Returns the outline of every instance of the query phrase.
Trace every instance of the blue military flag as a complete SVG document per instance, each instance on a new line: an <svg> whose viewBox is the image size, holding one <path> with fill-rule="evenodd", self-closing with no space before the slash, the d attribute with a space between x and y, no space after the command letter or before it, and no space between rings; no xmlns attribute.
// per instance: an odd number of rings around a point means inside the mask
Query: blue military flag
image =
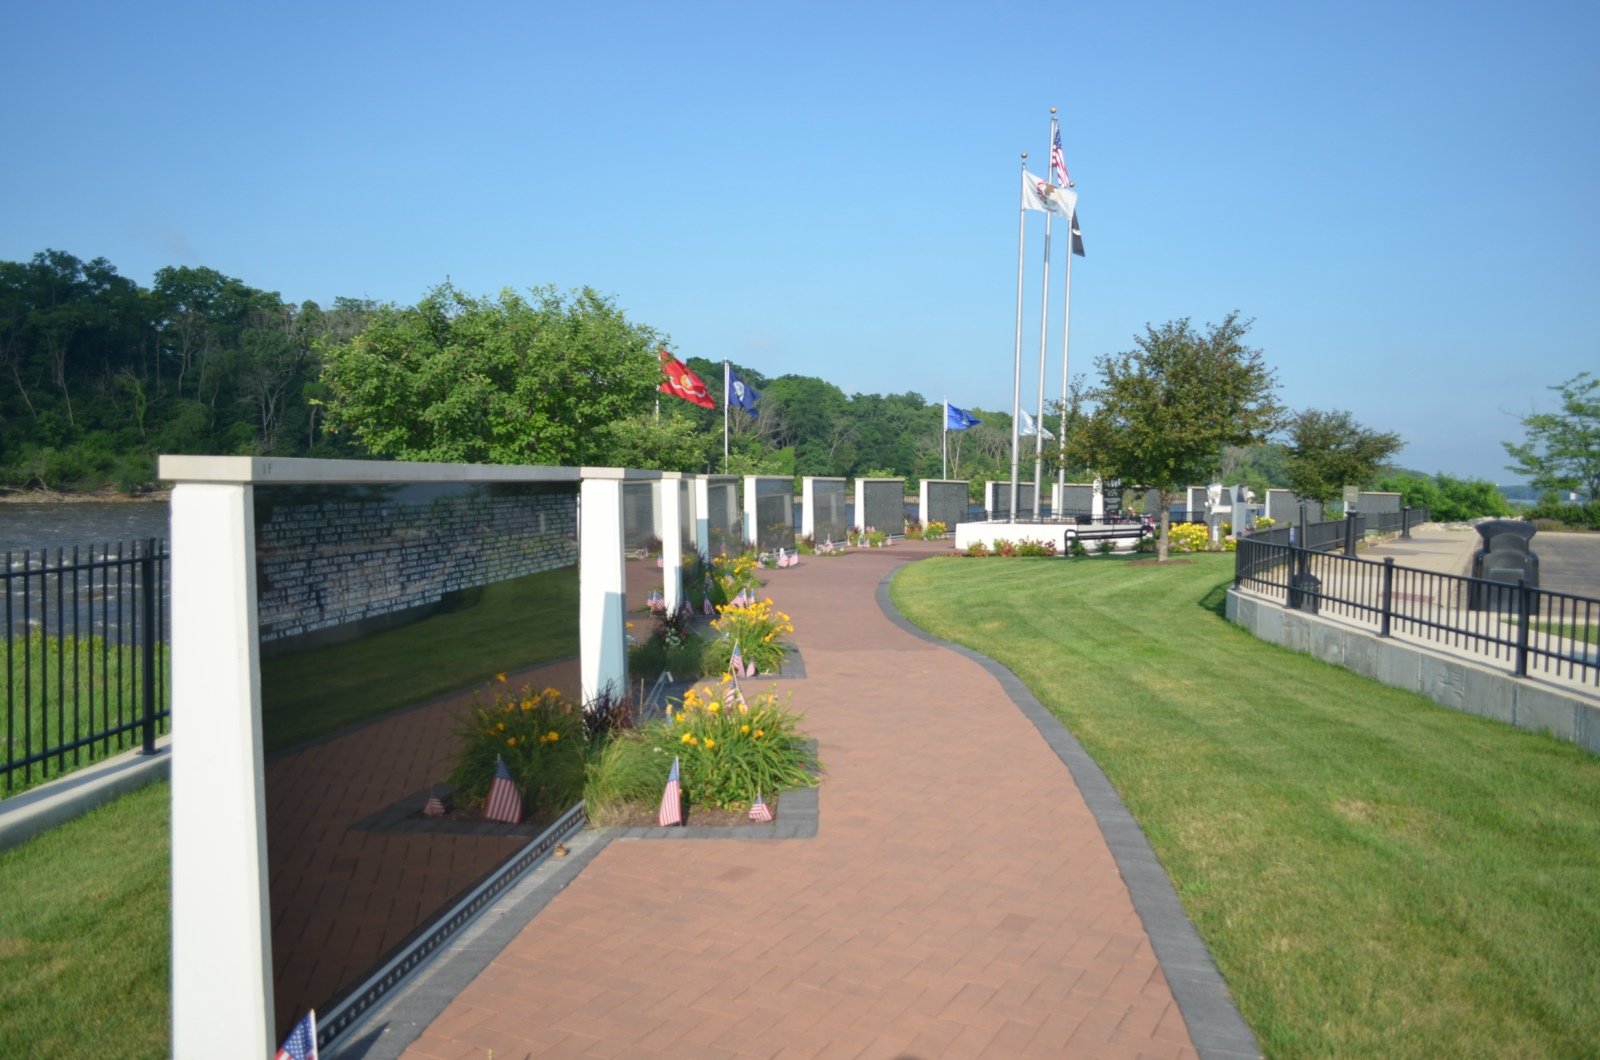
<svg viewBox="0 0 1600 1060"><path fill-rule="evenodd" d="M730 407L735 406L740 407L753 417L758 415L756 405L760 398L759 392L749 385L735 372L729 367L727 403Z"/></svg>
<svg viewBox="0 0 1600 1060"><path fill-rule="evenodd" d="M967 411L946 403L946 430L966 430L983 422Z"/></svg>

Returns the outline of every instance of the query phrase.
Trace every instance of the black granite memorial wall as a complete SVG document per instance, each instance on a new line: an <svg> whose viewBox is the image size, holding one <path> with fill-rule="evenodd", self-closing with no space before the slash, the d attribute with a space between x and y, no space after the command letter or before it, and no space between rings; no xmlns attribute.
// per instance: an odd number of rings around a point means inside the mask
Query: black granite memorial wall
<svg viewBox="0 0 1600 1060"><path fill-rule="evenodd" d="M348 996L389 958L426 933L446 909L529 843L548 822L536 819L519 826L420 814L430 794L446 798L463 716L475 700L503 689L554 687L576 701L579 690L577 482L254 487L267 846L276 1030L278 1040L312 1006L326 1034Z"/></svg>
<svg viewBox="0 0 1600 1060"><path fill-rule="evenodd" d="M754 479L757 546L761 551L770 551L781 548L792 550L795 546L793 479L788 477L776 478L763 476Z"/></svg>
<svg viewBox="0 0 1600 1060"><path fill-rule="evenodd" d="M964 481L928 481L924 483L927 499L926 521L936 521L944 523L948 531L953 534L957 525L966 520L968 505L968 483Z"/></svg>
<svg viewBox="0 0 1600 1060"><path fill-rule="evenodd" d="M814 479L811 484L811 502L813 509L811 514L812 534L815 543L821 544L831 541L837 544L844 544L849 527L846 485L843 479Z"/></svg>
<svg viewBox="0 0 1600 1060"><path fill-rule="evenodd" d="M879 480L864 480L860 483L863 511L857 515L861 525L898 538L904 534L904 481L900 479L883 479Z"/></svg>

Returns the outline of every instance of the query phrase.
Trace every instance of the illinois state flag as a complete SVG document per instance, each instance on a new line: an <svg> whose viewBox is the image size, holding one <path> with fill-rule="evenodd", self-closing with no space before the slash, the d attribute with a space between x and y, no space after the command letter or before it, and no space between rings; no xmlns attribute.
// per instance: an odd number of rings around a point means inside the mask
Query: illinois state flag
<svg viewBox="0 0 1600 1060"><path fill-rule="evenodd" d="M715 409L717 404L710 394L704 382L683 363L662 348L659 352L664 380L659 386L660 390L707 409Z"/></svg>
<svg viewBox="0 0 1600 1060"><path fill-rule="evenodd" d="M1069 218L1074 214L1077 196L1076 192L1069 188L1059 187L1047 181L1041 180L1023 170L1022 177L1022 202L1025 209L1042 211L1065 218Z"/></svg>

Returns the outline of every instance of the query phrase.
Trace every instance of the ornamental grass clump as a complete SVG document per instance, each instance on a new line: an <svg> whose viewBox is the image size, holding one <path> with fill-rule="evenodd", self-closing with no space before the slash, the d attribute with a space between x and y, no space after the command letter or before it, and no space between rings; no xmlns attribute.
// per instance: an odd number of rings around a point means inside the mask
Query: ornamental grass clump
<svg viewBox="0 0 1600 1060"><path fill-rule="evenodd" d="M492 698L487 704L478 699L459 720L456 763L449 776L458 808L469 810L484 803L495 771L496 756L503 758L531 816L540 811L563 812L583 797L586 741L584 710L554 687L536 691L529 684L514 692L506 686L503 674Z"/></svg>
<svg viewBox="0 0 1600 1060"><path fill-rule="evenodd" d="M702 672L708 674L727 673L735 644L739 647L742 661L759 673L776 673L789 649L787 636L796 630L789 615L775 609L769 597L758 600L752 599L717 607L718 617L711 622L711 627L719 635L707 642L701 660Z"/></svg>
<svg viewBox="0 0 1600 1060"><path fill-rule="evenodd" d="M813 749L799 728L800 717L772 692L746 697L730 677L717 684L691 688L679 701L669 701L669 714L634 733L618 736L595 758L586 792L586 810L599 824L626 814L627 806L652 806L659 799L674 757L679 760L683 795L690 804L723 809L746 809L758 794L769 797L786 789L816 786L819 767Z"/></svg>

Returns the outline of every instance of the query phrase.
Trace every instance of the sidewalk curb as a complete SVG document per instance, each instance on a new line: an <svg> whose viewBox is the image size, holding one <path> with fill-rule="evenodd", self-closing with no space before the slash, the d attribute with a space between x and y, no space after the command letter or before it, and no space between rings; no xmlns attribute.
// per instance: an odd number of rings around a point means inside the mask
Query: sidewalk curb
<svg viewBox="0 0 1600 1060"><path fill-rule="evenodd" d="M170 776L171 752L170 735L158 738L155 754L147 756L138 750L129 751L76 771L41 786L0 801L0 851L16 846L141 786Z"/></svg>

